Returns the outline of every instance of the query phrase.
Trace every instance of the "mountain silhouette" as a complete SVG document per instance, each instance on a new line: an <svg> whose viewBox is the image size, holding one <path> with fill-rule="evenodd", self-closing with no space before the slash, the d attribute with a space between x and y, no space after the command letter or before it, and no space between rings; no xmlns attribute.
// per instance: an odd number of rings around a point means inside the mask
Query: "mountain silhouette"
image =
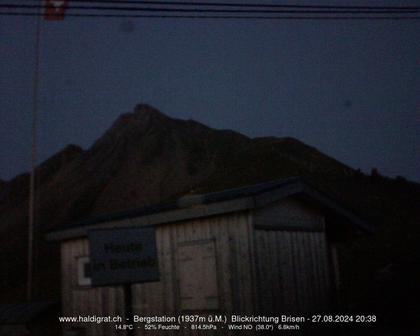
<svg viewBox="0 0 420 336"><path fill-rule="evenodd" d="M36 168L36 211L35 234L36 241L35 270L35 296L40 299L59 299L59 249L57 245L45 242L44 235L48 230L97 215L136 208L174 199L188 194L205 193L292 176L301 176L377 226L377 234L356 238L340 251L343 264L349 266L343 274L343 295L352 304L363 302L373 308L379 302L371 288L384 288L408 280L412 283L420 271L405 277L404 269L420 256L416 242L420 237L420 185L406 180L366 175L293 138L278 138L274 137L252 138L230 130L216 130L195 121L170 118L149 105L139 104L132 113L122 114L107 131L87 150L71 144L41 164ZM29 174L23 174L9 181L0 181L0 243L2 247L0 265L5 274L1 276L0 297L2 302L24 301L26 279L28 200ZM380 276L387 265L404 277L398 277L395 271ZM360 261L356 269L354 263L355 258Z"/></svg>

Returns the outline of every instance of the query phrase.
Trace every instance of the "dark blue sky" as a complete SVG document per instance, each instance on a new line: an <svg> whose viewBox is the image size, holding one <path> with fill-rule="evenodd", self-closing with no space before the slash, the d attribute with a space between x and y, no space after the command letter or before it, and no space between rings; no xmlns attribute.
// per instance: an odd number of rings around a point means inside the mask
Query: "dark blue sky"
<svg viewBox="0 0 420 336"><path fill-rule="evenodd" d="M71 142L86 149L109 127L119 114L131 111L136 104L142 102L151 104L170 116L187 119L191 118L215 128L232 129L250 136L293 136L353 167L368 171L373 167L388 176L401 175L420 182L420 21L269 21L171 20L66 18L63 22L43 22L41 43L39 152L41 162ZM29 169L30 163L31 96L34 65L34 46L35 18L0 17L0 178L7 180ZM374 1L374 5L403 5L411 2Z"/></svg>

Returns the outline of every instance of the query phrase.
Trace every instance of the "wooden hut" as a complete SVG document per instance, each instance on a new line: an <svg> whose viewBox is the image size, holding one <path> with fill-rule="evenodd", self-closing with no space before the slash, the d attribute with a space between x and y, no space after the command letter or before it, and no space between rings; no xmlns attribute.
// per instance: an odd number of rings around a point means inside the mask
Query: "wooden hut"
<svg viewBox="0 0 420 336"><path fill-rule="evenodd" d="M121 286L93 287L87 269L90 255L88 235L91 230L145 227L154 227L158 263L159 281L131 284L132 298L130 303L133 313L142 316L166 315L173 316L189 312L231 314L306 314L326 311L333 303L339 279L339 268L335 247L355 232L369 230L368 225L353 213L339 204L333 199L311 187L299 178L290 178L281 180L208 194L185 197L173 202L126 212L101 216L51 232L47 238L61 242L62 302L64 316L111 315L124 315L124 292ZM112 335L120 333L108 324L96 324L73 323L63 324L65 335ZM137 335L148 334L143 328L135 331Z"/></svg>

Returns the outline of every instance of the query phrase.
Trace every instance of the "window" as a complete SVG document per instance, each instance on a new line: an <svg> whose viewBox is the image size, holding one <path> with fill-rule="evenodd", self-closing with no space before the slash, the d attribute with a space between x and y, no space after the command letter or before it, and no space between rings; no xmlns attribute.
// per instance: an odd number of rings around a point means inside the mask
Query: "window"
<svg viewBox="0 0 420 336"><path fill-rule="evenodd" d="M80 286L90 286L91 284L90 270L90 266L89 257L85 256L81 257L77 257L77 264L78 284Z"/></svg>
<svg viewBox="0 0 420 336"><path fill-rule="evenodd" d="M179 292L180 310L215 310L219 308L217 276L215 243L211 240L204 240L202 241L196 241L180 244L177 251L178 257L178 270Z"/></svg>

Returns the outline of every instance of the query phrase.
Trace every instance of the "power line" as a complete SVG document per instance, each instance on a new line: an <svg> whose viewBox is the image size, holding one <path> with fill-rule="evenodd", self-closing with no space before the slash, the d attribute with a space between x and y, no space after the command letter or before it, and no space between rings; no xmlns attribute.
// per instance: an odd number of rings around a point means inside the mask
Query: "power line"
<svg viewBox="0 0 420 336"><path fill-rule="evenodd" d="M74 3L116 4L121 5L131 4L144 5L156 5L179 6L192 6L199 7L203 6L210 7L236 7L277 8L296 8L329 9L343 9L378 10L419 10L420 7L416 6L351 6L329 5L295 5L275 4L243 3L215 2L193 2L187 1L183 2L177 1L159 1L125 0L117 1L119 0L70 0ZM25 0L34 2L39 0Z"/></svg>
<svg viewBox="0 0 420 336"><path fill-rule="evenodd" d="M419 13L420 9L400 10L340 10L311 10L313 9L305 10L299 9L295 10L285 9L280 10L242 9L207 9L185 8L142 7L135 7L131 6L127 7L119 7L111 6L113 7L91 6L68 6L66 10L80 10L84 11L88 10L103 11L115 11L144 12L170 12L193 13L209 13L232 14L400 14L404 13L411 14ZM32 9L47 8L46 6L38 5L24 5L4 4L0 4L0 8L15 9Z"/></svg>
<svg viewBox="0 0 420 336"><path fill-rule="evenodd" d="M293 20L411 20L416 20L420 18L416 14L420 13L420 7L410 6L391 7L367 6L340 6L306 5L254 4L219 2L215 3L203 2L155 1L126 0L122 1L108 0L97 1L91 0L72 0L72 3L78 3L83 5L66 6L66 17L128 18L155 18L194 19L239 19L268 20L272 19L279 20L284 19ZM9 4L0 4L0 16L38 16L42 13L29 11L35 9L39 10L50 7L38 4ZM91 5L100 3L102 6ZM118 6L110 6L118 3Z"/></svg>
<svg viewBox="0 0 420 336"><path fill-rule="evenodd" d="M420 17L410 16L300 16L296 15L288 16L238 16L216 15L144 15L122 14L98 14L90 13L92 14L66 13L66 17L89 18L135 18L158 19L224 19L255 20L420 20ZM32 12L25 12L21 13L15 12L0 12L0 16L16 16L31 17L42 16L43 14Z"/></svg>

